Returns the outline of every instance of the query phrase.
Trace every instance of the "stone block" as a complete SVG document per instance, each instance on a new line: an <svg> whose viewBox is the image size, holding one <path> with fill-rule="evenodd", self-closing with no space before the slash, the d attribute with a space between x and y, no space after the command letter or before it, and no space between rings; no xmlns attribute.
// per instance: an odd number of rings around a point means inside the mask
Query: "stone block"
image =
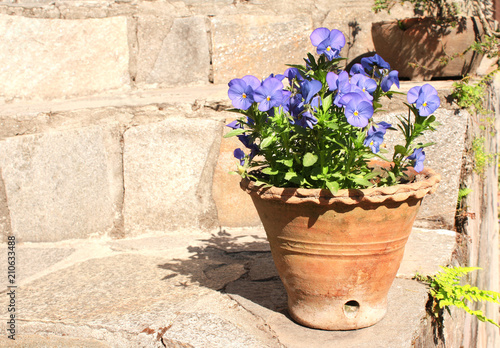
<svg viewBox="0 0 500 348"><path fill-rule="evenodd" d="M404 257L396 277L412 279L417 273L423 275L433 275L441 271L440 266L446 266L452 263L452 254L456 247L457 232L446 230L427 230L418 228L414 228L411 233L405 248ZM421 253L425 250L425 258Z"/></svg>
<svg viewBox="0 0 500 348"><path fill-rule="evenodd" d="M29 280L37 277L51 267L66 259L75 252L75 249L70 247L68 248L54 247L48 243L20 243L15 245L15 256L16 260L14 281L16 286L22 286L22 284ZM0 251L0 257L7 260L9 250L6 245ZM5 289L9 285L10 278L6 277L0 280L0 286ZM0 270L3 274L8 275L8 265L5 261L4 265L0 265Z"/></svg>
<svg viewBox="0 0 500 348"><path fill-rule="evenodd" d="M214 83L224 84L235 78L240 78L248 74L261 78L266 77L272 73L282 73L288 67L284 64L304 64L303 58L314 48L310 43L309 36L312 31L312 23L310 17L306 15L285 16L275 15L239 15L216 16L212 18L212 59L214 78Z"/></svg>
<svg viewBox="0 0 500 348"><path fill-rule="evenodd" d="M129 60L129 53L127 33L127 19L123 16L95 19L73 20L32 18L17 16L0 15L0 34L2 38L0 46L0 97L8 100L17 98L24 99L53 99L86 95L112 89L124 89L130 87L130 80L128 68Z"/></svg>
<svg viewBox="0 0 500 348"><path fill-rule="evenodd" d="M98 125L79 129L22 136L8 138L0 143L0 163L11 220L12 232L21 241L55 241L72 238L86 238L93 234L106 232L113 227L113 204L110 188L108 163L103 130Z"/></svg>
<svg viewBox="0 0 500 348"><path fill-rule="evenodd" d="M147 230L166 231L173 229L187 227L194 228L215 226L216 222L215 206L211 197L212 178L219 146L222 122L206 119L188 119L171 117L162 122L139 126L131 128L124 133L124 217L125 229L128 233L137 234Z"/></svg>
<svg viewBox="0 0 500 348"><path fill-rule="evenodd" d="M0 168L0 240L4 241L11 232L11 226L9 210L8 206L6 193L5 188Z"/></svg>
<svg viewBox="0 0 500 348"><path fill-rule="evenodd" d="M162 17L145 16L138 19L138 44L139 48L137 62L138 66L136 82L166 86L172 86L190 84L205 84L209 83L210 60L208 35L204 17L192 17L171 19Z"/></svg>

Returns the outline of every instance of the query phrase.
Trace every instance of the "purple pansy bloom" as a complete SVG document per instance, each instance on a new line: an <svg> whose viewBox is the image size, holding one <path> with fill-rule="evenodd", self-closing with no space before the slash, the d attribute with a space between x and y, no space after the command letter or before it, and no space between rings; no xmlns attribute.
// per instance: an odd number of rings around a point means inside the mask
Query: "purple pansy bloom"
<svg viewBox="0 0 500 348"><path fill-rule="evenodd" d="M253 88L242 79L234 79L229 82L229 86L228 95L231 100L234 107L242 110L246 110L253 104L254 100L253 96L254 92Z"/></svg>
<svg viewBox="0 0 500 348"><path fill-rule="evenodd" d="M254 139L249 135L243 134L241 134L237 136L237 137L244 146L251 150L249 157L252 158L258 153L260 149L259 149L258 145L254 143Z"/></svg>
<svg viewBox="0 0 500 348"><path fill-rule="evenodd" d="M339 76L336 74L332 72L328 72L326 77L326 81L328 85L328 89L331 91L334 91L338 89L338 80Z"/></svg>
<svg viewBox="0 0 500 348"><path fill-rule="evenodd" d="M349 73L351 76L357 74L362 74L366 76L368 76L367 75L363 67L360 63L355 63L351 68Z"/></svg>
<svg viewBox="0 0 500 348"><path fill-rule="evenodd" d="M372 116L374 111L372 103L361 93L349 92L342 97L339 102L341 105L345 105L345 109L344 112L348 122L350 124L353 126L362 128L368 125L368 121Z"/></svg>
<svg viewBox="0 0 500 348"><path fill-rule="evenodd" d="M385 132L374 130L374 127L371 127L368 131L367 136L364 141L364 145L370 148L373 153L377 153L379 152L379 148L383 141L384 133Z"/></svg>
<svg viewBox="0 0 500 348"><path fill-rule="evenodd" d="M239 159L240 161L240 165L243 166L245 161L245 154L240 148L236 148L238 149L235 149L233 154L235 158Z"/></svg>
<svg viewBox="0 0 500 348"><path fill-rule="evenodd" d="M407 157L407 159L415 161L414 164L414 168L416 172L420 173L424 168L424 167L423 163L425 159L425 153L422 148L419 148L414 150L414 151L411 155Z"/></svg>
<svg viewBox="0 0 500 348"><path fill-rule="evenodd" d="M322 83L319 81L313 79L312 81L307 80L303 81L300 86L301 86L301 93L304 98L305 102L305 103L309 103L314 96L320 91L322 87Z"/></svg>
<svg viewBox="0 0 500 348"><path fill-rule="evenodd" d="M351 80L351 84L354 85L358 86L362 91L368 98L368 99L373 100L372 93L376 90L377 86L377 82L374 80L362 74L356 74L352 76Z"/></svg>
<svg viewBox="0 0 500 348"><path fill-rule="evenodd" d="M383 121L378 124L370 127L367 133L367 137L365 138L364 145L370 147L373 153L378 153L380 145L383 143L383 139L387 129L393 126L392 125Z"/></svg>
<svg viewBox="0 0 500 348"><path fill-rule="evenodd" d="M239 120L234 120L236 121L233 121L226 125L226 126L230 128L235 129L243 128L241 124L237 121Z"/></svg>
<svg viewBox="0 0 500 348"><path fill-rule="evenodd" d="M295 79L300 82L301 81L305 80L304 79L297 68L292 67L285 70L284 75L289 81L289 84L292 85L292 80Z"/></svg>
<svg viewBox="0 0 500 348"><path fill-rule="evenodd" d="M384 121L380 122L372 127L375 131L380 131L384 133L382 134L385 134L387 129L388 129L393 126L392 125Z"/></svg>
<svg viewBox="0 0 500 348"><path fill-rule="evenodd" d="M426 84L422 86L416 86L412 88L408 91L407 98L408 102L412 104L416 104L420 116L426 117L432 114L440 105L440 99L435 88L429 84Z"/></svg>
<svg viewBox="0 0 500 348"><path fill-rule="evenodd" d="M278 79L274 77L269 77L263 81L260 87L255 90L254 95L254 100L260 103L258 109L261 111L267 111L276 106L278 106L282 103L283 97L283 86L282 82Z"/></svg>
<svg viewBox="0 0 500 348"><path fill-rule="evenodd" d="M336 29L331 30L321 27L323 28L318 28L313 31L310 37L313 46L317 47L317 54L324 54L327 58L329 60L339 57L341 49L343 48L346 42L345 38L342 32Z"/></svg>
<svg viewBox="0 0 500 348"><path fill-rule="evenodd" d="M375 56L370 57L366 57L361 59L361 64L365 70L371 74L374 73L375 76L380 76L380 70L386 69L390 70L390 65L377 54L373 55Z"/></svg>
<svg viewBox="0 0 500 348"><path fill-rule="evenodd" d="M396 70L392 70L394 71L390 71L388 75L384 76L381 82L381 89L385 92L389 91L391 87L393 84L397 86L398 89L399 87L399 82L398 71Z"/></svg>
<svg viewBox="0 0 500 348"><path fill-rule="evenodd" d="M304 111L304 104L302 100L302 95L300 94L289 96L286 101L283 105L284 110L289 113L292 117L293 118L290 122L293 124L295 123L294 119L298 119L299 115Z"/></svg>
<svg viewBox="0 0 500 348"><path fill-rule="evenodd" d="M304 128L308 128L312 129L314 125L318 123L318 121L316 117L312 115L312 113L308 111L306 111L297 117L297 119L296 124Z"/></svg>
<svg viewBox="0 0 500 348"><path fill-rule="evenodd" d="M340 98L345 94L351 92L351 85L349 81L349 76L346 71L342 71L339 75L334 74L336 73L330 72L328 73L326 78L330 91L337 91L337 93L334 100L334 104L339 107L343 106L339 102Z"/></svg>

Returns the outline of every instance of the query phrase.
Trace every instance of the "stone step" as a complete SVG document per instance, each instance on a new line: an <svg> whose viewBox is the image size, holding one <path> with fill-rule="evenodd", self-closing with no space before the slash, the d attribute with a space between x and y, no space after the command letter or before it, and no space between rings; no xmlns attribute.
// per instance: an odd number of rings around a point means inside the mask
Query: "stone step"
<svg viewBox="0 0 500 348"><path fill-rule="evenodd" d="M0 342L9 346L38 347L43 343L47 346L132 347L256 347L322 347L334 345L344 347L411 347L413 343L433 339L424 335L426 313L427 287L411 279L417 270L420 274L433 274L439 270L438 265L449 264L455 243L455 233L450 231L413 229L401 268L389 294L389 312L382 321L371 327L359 330L342 332L313 330L294 323L286 313L286 293L276 272L264 231L259 228L239 228L208 232L192 230L167 234L152 234L118 240L103 238L83 240L69 240L52 243L17 243L16 248L16 287L15 292L16 346L3 335ZM0 300L0 329L3 333L7 329L9 297L4 290ZM4 261L0 266L0 273L7 275L7 265ZM0 249L6 261L7 244L3 244ZM5 289L7 277L1 277L1 286Z"/></svg>

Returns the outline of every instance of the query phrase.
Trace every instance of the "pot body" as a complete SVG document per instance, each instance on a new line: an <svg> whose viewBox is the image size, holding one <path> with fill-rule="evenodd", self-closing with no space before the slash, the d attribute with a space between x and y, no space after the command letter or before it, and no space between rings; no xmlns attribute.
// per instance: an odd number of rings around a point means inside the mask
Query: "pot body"
<svg viewBox="0 0 500 348"><path fill-rule="evenodd" d="M276 267L287 292L289 313L295 321L309 327L330 330L348 330L371 326L383 318L387 310L387 295L401 263L405 246L424 195L436 189L437 182L419 194L397 193L391 196L381 195L365 196L363 190L343 190L346 197L335 197L327 190L285 189L273 188L269 190L252 187L252 183L244 180L241 186L251 195L267 234ZM312 194L309 198L303 199L307 194Z"/></svg>
<svg viewBox="0 0 500 348"><path fill-rule="evenodd" d="M464 17L460 19L455 27L444 24L437 24L435 18L411 18L400 21L387 21L372 23L372 38L376 52L391 65L391 69L398 70L400 78L409 78L416 81L429 80L434 77L459 77L475 71L479 65L482 56L471 50L464 54L462 53L472 44L476 41L480 41L484 33L477 19L473 17ZM456 56L446 64L441 64L441 58Z"/></svg>

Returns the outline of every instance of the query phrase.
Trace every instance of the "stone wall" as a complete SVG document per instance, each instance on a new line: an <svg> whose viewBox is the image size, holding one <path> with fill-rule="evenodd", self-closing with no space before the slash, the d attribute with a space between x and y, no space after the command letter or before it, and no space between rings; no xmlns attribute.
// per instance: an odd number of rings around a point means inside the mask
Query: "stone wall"
<svg viewBox="0 0 500 348"><path fill-rule="evenodd" d="M343 30L349 40L343 55L350 59L373 50L370 29L371 21L387 18L387 14L373 14L369 2L312 0L304 1L238 1L228 0L200 1L26 1L0 1L0 125L0 168L1 172L0 207L1 236L15 233L21 241L52 241L108 234L115 237L140 234L148 231L260 224L247 197L238 191L236 178L228 178L226 168L235 162L230 154L235 143L221 143L223 125L231 115L215 111L229 106L225 87L230 79L248 74L261 77L285 71L285 63L302 63L302 59L311 48L308 37L315 27L324 26ZM392 14L393 18L410 12L399 6ZM228 198L231 191L237 191L236 199ZM239 209L251 211L243 217Z"/></svg>
<svg viewBox="0 0 500 348"><path fill-rule="evenodd" d="M471 115L467 128L467 136L464 151L464 158L461 177L461 187L471 189L470 193L463 199L457 212L457 229L461 236L458 244L462 247L457 250L457 261L472 267L480 267L481 269L471 273L468 282L475 285L479 288L495 291L500 291L499 272L499 251L498 178L498 167L500 116L500 76L496 76L488 91L487 107L494 112L488 115ZM470 316L465 316L463 347L494 347L499 345L500 339L498 328L488 323L481 322ZM475 310L482 310L486 317L499 322L499 315L498 304L487 303L475 303L470 306Z"/></svg>
<svg viewBox="0 0 500 348"><path fill-rule="evenodd" d="M321 26L341 29L349 40L343 55L350 59L373 50L371 39L371 22L387 18L387 14L374 14L371 10L371 2L311 0L300 1L272 0L257 1L223 0L201 1L192 0L176 1L44 1L0 1L0 33L3 39L0 45L0 98L6 103L22 100L49 100L92 95L106 91L122 91L194 84L225 83L230 79L248 74L255 74L260 77L273 73L280 73L286 68L284 63L301 63L305 52L311 48L308 37L313 28ZM393 18L411 13L403 8L397 8L390 13Z"/></svg>

